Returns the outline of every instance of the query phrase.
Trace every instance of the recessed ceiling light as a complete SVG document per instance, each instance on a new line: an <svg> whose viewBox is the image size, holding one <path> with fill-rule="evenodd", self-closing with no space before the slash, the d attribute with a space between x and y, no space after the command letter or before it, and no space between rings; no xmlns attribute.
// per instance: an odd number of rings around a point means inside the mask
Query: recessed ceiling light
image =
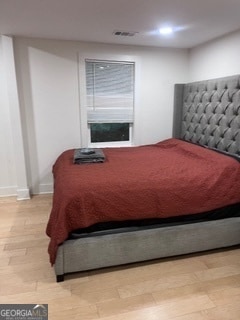
<svg viewBox="0 0 240 320"><path fill-rule="evenodd" d="M164 27L159 29L160 34L164 35L168 35L173 33L173 28L171 27Z"/></svg>

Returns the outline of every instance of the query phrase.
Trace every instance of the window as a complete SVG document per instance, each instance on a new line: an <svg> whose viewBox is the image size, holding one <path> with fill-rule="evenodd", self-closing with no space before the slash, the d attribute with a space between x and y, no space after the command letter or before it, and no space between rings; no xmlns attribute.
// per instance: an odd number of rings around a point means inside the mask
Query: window
<svg viewBox="0 0 240 320"><path fill-rule="evenodd" d="M129 141L130 137L129 132L129 123L91 123L90 126L91 138L91 143L106 142L128 141Z"/></svg>
<svg viewBox="0 0 240 320"><path fill-rule="evenodd" d="M134 102L134 63L91 60L86 60L85 63L86 70L87 118L90 144L93 143L105 143L112 144L116 143L121 144L130 144L132 137L133 112Z"/></svg>

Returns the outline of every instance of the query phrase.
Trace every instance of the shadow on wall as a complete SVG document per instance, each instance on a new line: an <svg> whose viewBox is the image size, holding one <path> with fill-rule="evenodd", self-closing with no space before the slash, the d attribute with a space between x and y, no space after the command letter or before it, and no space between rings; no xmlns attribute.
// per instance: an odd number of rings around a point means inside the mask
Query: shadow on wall
<svg viewBox="0 0 240 320"><path fill-rule="evenodd" d="M67 55L60 56L63 51L55 45L54 41L49 42L49 46L44 42L27 39L16 39L15 48L17 78L19 93L21 118L23 131L25 153L26 157L27 175L28 183L30 187L31 193L48 192L52 192L52 166L59 154L68 149L80 146L80 125L78 87L78 72L77 55L73 56L72 52L65 52Z"/></svg>

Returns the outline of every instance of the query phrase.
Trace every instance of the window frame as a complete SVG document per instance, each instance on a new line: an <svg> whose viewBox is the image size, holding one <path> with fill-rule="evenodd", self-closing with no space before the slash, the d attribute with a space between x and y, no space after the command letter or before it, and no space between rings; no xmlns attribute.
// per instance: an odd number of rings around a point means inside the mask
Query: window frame
<svg viewBox="0 0 240 320"><path fill-rule="evenodd" d="M79 70L79 93L80 115L81 137L81 147L112 147L131 146L135 144L135 115L136 107L138 103L139 81L139 62L137 57L133 56L119 55L114 55L85 53L83 54L79 54L78 58ZM125 122L123 123L129 123L129 141L100 142L91 143L91 138L90 123L88 123L87 114L87 99L86 76L86 71L85 62L88 60L103 61L107 61L115 63L134 63L135 72L134 85L134 95L133 118L133 123Z"/></svg>

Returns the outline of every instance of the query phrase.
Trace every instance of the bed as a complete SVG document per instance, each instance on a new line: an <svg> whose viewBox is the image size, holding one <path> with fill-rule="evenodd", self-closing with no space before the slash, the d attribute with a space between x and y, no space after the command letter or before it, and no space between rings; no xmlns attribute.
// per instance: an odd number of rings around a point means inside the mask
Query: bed
<svg viewBox="0 0 240 320"><path fill-rule="evenodd" d="M191 83L175 85L173 131L173 137L152 145L127 148L103 149L107 159L104 163L77 165L72 163L74 150L67 150L57 159L53 168L54 180L53 206L47 228L50 239L49 249L50 259L55 271L57 281L63 281L65 274L110 266L125 264L232 246L240 244L240 125L240 75ZM90 176L92 171L95 178L91 180ZM148 169L145 175L146 163ZM117 170L114 163L118 163ZM176 181L175 176L180 174Z"/></svg>

